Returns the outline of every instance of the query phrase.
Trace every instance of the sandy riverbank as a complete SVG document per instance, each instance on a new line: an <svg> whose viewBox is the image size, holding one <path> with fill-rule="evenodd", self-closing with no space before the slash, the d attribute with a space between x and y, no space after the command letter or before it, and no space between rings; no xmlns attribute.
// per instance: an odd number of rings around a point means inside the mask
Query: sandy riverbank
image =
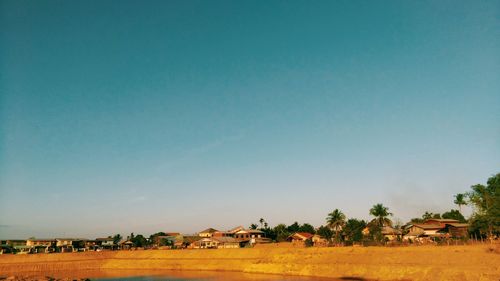
<svg viewBox="0 0 500 281"><path fill-rule="evenodd" d="M267 247L248 249L186 250L159 250L100 252L0 256L0 272L5 275L22 273L63 271L70 272L93 270L137 269L144 270L157 269L203 271L232 271L252 273L278 274L340 278L362 277L367 279L390 280L500 280L500 250L498 246L482 245L480 246L428 246L388 248L384 247L296 248Z"/></svg>

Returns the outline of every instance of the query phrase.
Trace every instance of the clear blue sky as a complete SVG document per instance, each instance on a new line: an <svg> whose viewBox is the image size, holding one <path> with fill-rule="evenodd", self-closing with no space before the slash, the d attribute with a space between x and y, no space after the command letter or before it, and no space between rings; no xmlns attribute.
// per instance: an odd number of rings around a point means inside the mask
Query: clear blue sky
<svg viewBox="0 0 500 281"><path fill-rule="evenodd" d="M348 217L369 218L368 209L376 203L383 203L402 221L421 215L424 211L443 212L453 207L453 195L468 190L472 184L481 183L500 170L500 1L0 1L0 238L72 236L93 237L117 233L169 231L194 232L207 227L228 228L241 224L247 226L263 217L272 225L297 221L320 226L331 209L340 208Z"/></svg>

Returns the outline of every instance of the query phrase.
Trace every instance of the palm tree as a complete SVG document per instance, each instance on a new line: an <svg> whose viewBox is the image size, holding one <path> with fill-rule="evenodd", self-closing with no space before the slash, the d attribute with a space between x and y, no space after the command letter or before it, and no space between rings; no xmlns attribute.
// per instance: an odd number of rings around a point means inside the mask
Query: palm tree
<svg viewBox="0 0 500 281"><path fill-rule="evenodd" d="M429 219L433 218L434 214L431 212L426 211L422 216L422 218L424 221Z"/></svg>
<svg viewBox="0 0 500 281"><path fill-rule="evenodd" d="M459 193L454 196L455 197L454 204L458 205L459 206L460 214L461 212L461 206L463 205L467 205L467 202L465 200L465 194L461 193Z"/></svg>
<svg viewBox="0 0 500 281"><path fill-rule="evenodd" d="M374 220L379 227L382 227L388 225L388 226L392 226L392 221L387 217L392 216L392 213L390 213L388 208L379 203L379 204L374 205L370 210L370 215L375 216Z"/></svg>
<svg viewBox="0 0 500 281"><path fill-rule="evenodd" d="M331 229L335 231L335 237L337 242L339 241L339 237L338 236L339 232L345 224L345 221L346 217L340 210L336 209L329 213L327 219L326 217L327 224Z"/></svg>
<svg viewBox="0 0 500 281"><path fill-rule="evenodd" d="M260 218L259 222L261 226L261 229L263 227L263 223L266 221L262 218Z"/></svg>

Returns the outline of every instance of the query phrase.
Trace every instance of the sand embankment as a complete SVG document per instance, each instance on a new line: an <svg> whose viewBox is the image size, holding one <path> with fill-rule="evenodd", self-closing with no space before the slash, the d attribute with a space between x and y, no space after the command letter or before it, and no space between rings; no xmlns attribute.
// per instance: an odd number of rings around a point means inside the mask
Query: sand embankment
<svg viewBox="0 0 500 281"><path fill-rule="evenodd" d="M207 271L235 271L251 273L263 273L340 278L353 277L360 277L368 279L395 280L500 280L500 257L499 250L490 246L430 246L390 248L382 247L305 248L285 248L269 246L260 248L246 249L190 250L159 250L100 252L0 256L0 273L5 274L15 274L33 272L98 270L115 269L159 269Z"/></svg>

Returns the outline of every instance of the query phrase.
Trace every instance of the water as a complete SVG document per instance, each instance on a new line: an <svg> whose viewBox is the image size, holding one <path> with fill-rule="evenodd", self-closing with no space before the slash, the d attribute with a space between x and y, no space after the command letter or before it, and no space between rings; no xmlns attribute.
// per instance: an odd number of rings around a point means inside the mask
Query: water
<svg viewBox="0 0 500 281"><path fill-rule="evenodd" d="M191 271L150 271L146 272L136 271L121 270L117 271L109 271L94 273L94 277L88 276L92 281L117 281L121 280L128 281L197 281L314 281L329 281L338 280L340 279L309 277L283 276L281 275L253 274L234 272L213 272Z"/></svg>
<svg viewBox="0 0 500 281"><path fill-rule="evenodd" d="M208 281L231 280L236 281L259 280L287 281L297 281L314 280L318 280L317 278L311 279L312 278L290 277L283 277L267 276L267 279L257 279L232 276L234 277L229 279L226 277L221 277L199 278L183 278L164 276L136 276L134 277L124 277L104 278L90 279L97 281L118 281L122 280L127 281L187 281L185 280L194 281ZM333 279L327 279L330 280L335 280Z"/></svg>

